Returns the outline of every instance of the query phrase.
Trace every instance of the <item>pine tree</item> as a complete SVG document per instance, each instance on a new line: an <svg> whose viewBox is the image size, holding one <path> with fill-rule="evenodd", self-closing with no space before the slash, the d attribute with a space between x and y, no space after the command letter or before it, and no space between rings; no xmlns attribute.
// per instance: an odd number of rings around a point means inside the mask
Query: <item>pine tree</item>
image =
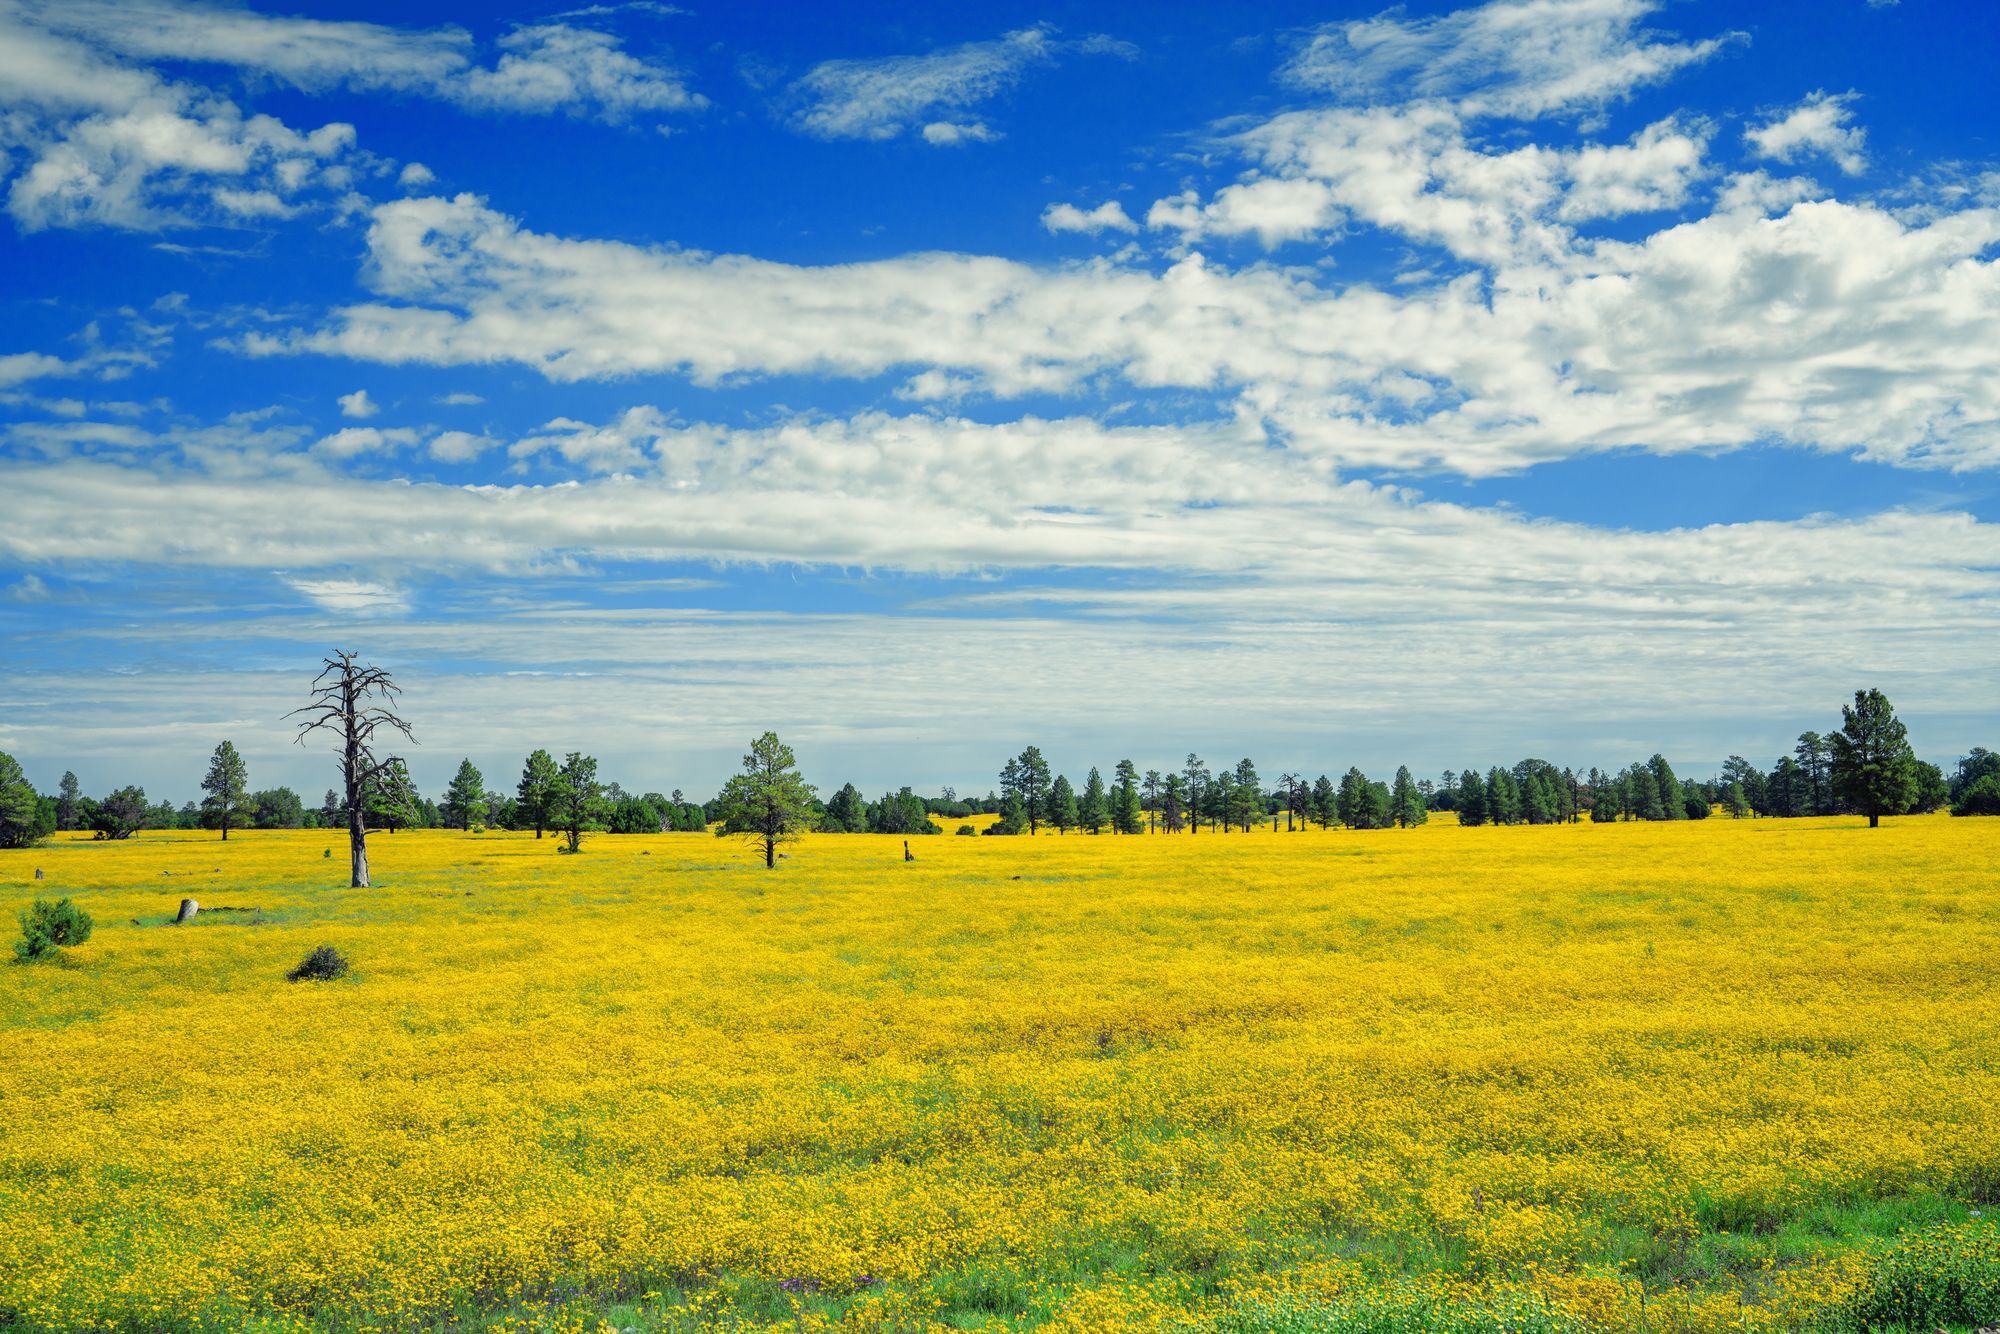
<svg viewBox="0 0 2000 1334"><path fill-rule="evenodd" d="M549 817L552 826L565 837L568 853L580 853L585 833L598 828L607 812L603 786L597 779L597 759L571 751L560 766L550 802Z"/></svg>
<svg viewBox="0 0 2000 1334"><path fill-rule="evenodd" d="M1635 765L1628 771L1627 784L1629 795L1627 810L1635 818L1648 821L1659 821L1667 818L1656 777L1649 765Z"/></svg>
<svg viewBox="0 0 2000 1334"><path fill-rule="evenodd" d="M204 819L220 829L222 841L227 841L231 825L241 821L250 811L247 801L247 766L230 741L224 739L213 752L209 769L200 786L206 793L200 808Z"/></svg>
<svg viewBox="0 0 2000 1334"><path fill-rule="evenodd" d="M467 757L462 762L447 790L441 805L441 811L448 825L453 825L468 831L474 823L483 821L487 812L483 776Z"/></svg>
<svg viewBox="0 0 2000 1334"><path fill-rule="evenodd" d="M744 756L742 772L730 779L717 799L722 821L717 836L745 835L761 845L767 869L775 866L777 846L793 841L812 826L814 789L798 774L794 753L769 730L753 741L749 752Z"/></svg>
<svg viewBox="0 0 2000 1334"><path fill-rule="evenodd" d="M1425 824L1428 818L1428 805L1419 790L1407 766L1400 766L1391 790L1390 805L1394 822L1404 828Z"/></svg>
<svg viewBox="0 0 2000 1334"><path fill-rule="evenodd" d="M1843 727L1827 739L1829 782L1834 795L1868 817L1870 828L1878 827L1881 815L1906 813L1918 795L1918 765L1908 741L1905 725L1896 717L1889 701L1878 689L1857 690L1853 707L1843 706Z"/></svg>
<svg viewBox="0 0 2000 1334"><path fill-rule="evenodd" d="M73 771L65 771L61 780L56 811L57 829L61 831L71 831L80 827L82 819L82 800L79 781Z"/></svg>
<svg viewBox="0 0 2000 1334"><path fill-rule="evenodd" d="M1252 761L1247 757L1240 760L1235 769L1229 809L1234 821L1245 832L1249 832L1254 822L1262 813L1262 794L1261 781Z"/></svg>
<svg viewBox="0 0 2000 1334"><path fill-rule="evenodd" d="M1098 769L1093 766L1087 777L1085 788L1078 804L1077 826L1091 834L1098 834L1107 822L1108 815L1105 786Z"/></svg>
<svg viewBox="0 0 2000 1334"><path fill-rule="evenodd" d="M1321 773L1312 784L1312 821L1324 830L1340 823L1340 798L1334 794L1334 780Z"/></svg>
<svg viewBox="0 0 2000 1334"><path fill-rule="evenodd" d="M859 790L853 783L849 782L841 787L827 804L827 822L834 832L849 833L867 832L868 824L866 803Z"/></svg>
<svg viewBox="0 0 2000 1334"><path fill-rule="evenodd" d="M1806 795L1804 814L1817 815L1832 814L1834 805L1832 787L1829 779L1828 750L1826 741L1816 731L1807 731L1799 736L1794 752L1798 766L1803 776Z"/></svg>
<svg viewBox="0 0 2000 1334"><path fill-rule="evenodd" d="M1059 834L1065 834L1068 828L1077 826L1080 817L1076 793L1066 776L1057 775L1052 782L1049 803L1049 823L1058 829Z"/></svg>
<svg viewBox="0 0 2000 1334"><path fill-rule="evenodd" d="M1350 829L1362 829L1371 827L1367 822L1367 778L1357 767L1351 766L1341 781L1336 798L1336 808L1340 821Z"/></svg>
<svg viewBox="0 0 2000 1334"><path fill-rule="evenodd" d="M516 793L517 806L516 817L518 821L532 824L537 839L542 838L549 820L559 778L559 768L554 759L545 749L538 748L527 757Z"/></svg>
<svg viewBox="0 0 2000 1334"><path fill-rule="evenodd" d="M1476 826L1486 823L1487 807L1485 786L1477 770L1469 765L1463 772L1459 782L1457 805L1458 816L1460 825Z"/></svg>
<svg viewBox="0 0 2000 1334"><path fill-rule="evenodd" d="M1111 823L1114 832L1124 834L1143 833L1144 820L1137 770L1133 762L1128 759L1119 761L1115 767L1111 796Z"/></svg>
<svg viewBox="0 0 2000 1334"><path fill-rule="evenodd" d="M1189 832L1199 832L1201 818L1206 809L1210 777L1208 769L1195 753L1190 752L1185 761L1182 773L1186 785L1184 794L1190 816Z"/></svg>
<svg viewBox="0 0 2000 1334"><path fill-rule="evenodd" d="M1686 819L1686 803L1680 784L1667 760L1657 752L1648 762L1647 766L1652 772L1658 792L1659 799L1667 820Z"/></svg>

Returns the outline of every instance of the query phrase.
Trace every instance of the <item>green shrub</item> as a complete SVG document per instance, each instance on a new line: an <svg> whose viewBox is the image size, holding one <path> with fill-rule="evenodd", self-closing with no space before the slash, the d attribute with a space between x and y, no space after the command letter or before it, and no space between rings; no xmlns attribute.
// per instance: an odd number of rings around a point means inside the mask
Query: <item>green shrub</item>
<svg viewBox="0 0 2000 1334"><path fill-rule="evenodd" d="M27 912L21 914L22 938L15 946L17 957L23 961L35 960L51 954L63 947L83 943L91 934L93 923L89 915L66 898L52 902L37 898Z"/></svg>
<svg viewBox="0 0 2000 1334"><path fill-rule="evenodd" d="M1211 1319L1189 1327L1191 1334L1313 1334L1570 1334L1583 1328L1578 1321L1523 1294L1464 1295L1412 1284L1393 1284L1332 1299L1293 1295L1239 1300Z"/></svg>
<svg viewBox="0 0 2000 1334"><path fill-rule="evenodd" d="M1969 786L1951 810L1954 816L2000 816L2000 775L1989 774Z"/></svg>
<svg viewBox="0 0 2000 1334"><path fill-rule="evenodd" d="M1844 1315L1849 1328L1861 1330L1900 1328L1928 1330L1944 1328L1981 1328L2000 1322L2000 1227L1987 1223L1936 1224L1907 1234L1878 1259Z"/></svg>
<svg viewBox="0 0 2000 1334"><path fill-rule="evenodd" d="M974 836L978 833L975 828L968 824L961 824L955 832L957 836Z"/></svg>
<svg viewBox="0 0 2000 1334"><path fill-rule="evenodd" d="M347 974L350 966L348 960L331 946L321 945L315 949L294 968L287 973L288 980L295 982L306 980L324 981L337 979Z"/></svg>

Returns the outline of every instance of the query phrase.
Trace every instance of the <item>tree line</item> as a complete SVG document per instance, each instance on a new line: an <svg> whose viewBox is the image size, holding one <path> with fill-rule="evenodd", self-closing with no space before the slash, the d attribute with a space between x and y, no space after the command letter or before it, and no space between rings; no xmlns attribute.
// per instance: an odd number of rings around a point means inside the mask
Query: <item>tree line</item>
<svg viewBox="0 0 2000 1334"><path fill-rule="evenodd" d="M335 733L342 780L311 808L289 787L252 790L244 757L225 739L210 754L199 803L149 803L142 787L121 787L98 799L83 795L74 772L65 772L55 794L38 794L12 758L0 752L0 847L25 847L57 831L89 830L102 839L124 839L141 829L237 829L347 828L358 851L364 831L414 828L503 829L560 834L573 852L588 833L762 832L767 861L786 838L805 831L923 836L944 832L938 821L994 814L985 835L1245 832L1264 820L1290 830L1408 828L1446 811L1466 826L1625 821L1861 814L1869 818L1950 808L1957 815L2000 815L2000 754L1975 746L1950 773L1916 758L1889 701L1878 690L1859 691L1834 732L1807 732L1767 771L1733 754L1710 780L1681 779L1660 753L1616 771L1562 767L1538 758L1417 779L1405 765L1387 782L1350 767L1339 780L1288 771L1267 784L1250 758L1212 768L1195 753L1165 772L1118 760L1108 781L1092 766L1080 787L1053 769L1033 744L1005 762L985 798L961 799L952 788L928 798L905 786L871 801L850 781L825 800L799 778L788 750L769 732L755 742L744 772L762 771L762 799L783 788L784 819L746 816L741 774L709 801L692 801L680 791L633 793L598 778L596 758L572 751L559 761L545 748L528 754L511 792L495 791L468 757L436 800L418 793L402 756L375 757L370 742L377 727L410 736L408 726L383 705L396 691L389 675L339 653L327 658L300 734Z"/></svg>

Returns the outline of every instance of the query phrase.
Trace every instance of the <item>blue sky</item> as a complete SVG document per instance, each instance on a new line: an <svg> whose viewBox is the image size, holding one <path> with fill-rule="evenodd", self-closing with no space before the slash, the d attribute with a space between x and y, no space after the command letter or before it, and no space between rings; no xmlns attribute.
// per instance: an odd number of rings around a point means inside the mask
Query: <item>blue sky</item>
<svg viewBox="0 0 2000 1334"><path fill-rule="evenodd" d="M710 791L756 732L776 727L817 782L986 789L1002 757L1034 741L1063 769L1250 755L1266 770L1437 769L1536 755L1588 767L1664 752L1697 774L1738 750L1765 764L1863 684L1888 690L1934 760L2000 735L2000 121L1991 96L2000 18L1988 3L1497 0L1484 5L677 6L661 4L222 6L139 0L0 1L0 743L46 788L71 767L91 791L130 781L184 800L217 739L235 739L258 783L322 790L331 768L282 726L325 648L353 646L402 677L427 791L469 755L505 787L530 747L590 750L627 787Z"/></svg>

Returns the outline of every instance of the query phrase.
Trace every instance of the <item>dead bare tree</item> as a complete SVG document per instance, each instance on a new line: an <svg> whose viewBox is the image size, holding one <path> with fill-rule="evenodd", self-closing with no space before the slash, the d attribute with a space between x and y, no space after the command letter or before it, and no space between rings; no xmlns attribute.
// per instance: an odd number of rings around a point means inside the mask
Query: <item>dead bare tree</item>
<svg viewBox="0 0 2000 1334"><path fill-rule="evenodd" d="M410 727L387 706L401 693L388 671L373 666L358 664L354 653L336 650L326 658L311 693L311 702L286 717L304 716L296 741L303 746L309 733L323 729L336 733L345 789L351 853L352 887L363 888L370 886L366 847L366 810L369 785L403 761L401 756L390 755L377 760L372 749L377 729L390 728L415 741Z"/></svg>

